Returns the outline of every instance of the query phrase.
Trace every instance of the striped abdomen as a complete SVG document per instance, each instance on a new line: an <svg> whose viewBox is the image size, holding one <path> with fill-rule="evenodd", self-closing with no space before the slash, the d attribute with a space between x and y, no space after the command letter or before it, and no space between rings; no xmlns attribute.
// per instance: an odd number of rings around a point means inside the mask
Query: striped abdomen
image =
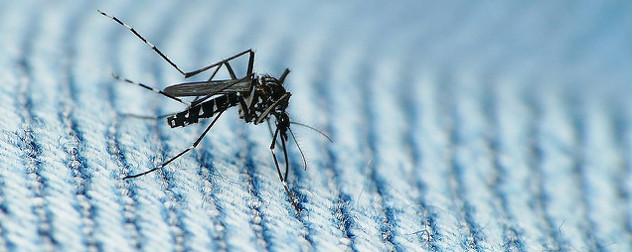
<svg viewBox="0 0 632 252"><path fill-rule="evenodd" d="M168 124L173 128L178 127L183 127L188 125L193 124L198 122L200 118L209 118L214 116L217 112L222 111L231 107L239 104L239 97L235 94L225 94L227 95L222 95L197 105L190 108L173 116L168 117L167 120Z"/></svg>

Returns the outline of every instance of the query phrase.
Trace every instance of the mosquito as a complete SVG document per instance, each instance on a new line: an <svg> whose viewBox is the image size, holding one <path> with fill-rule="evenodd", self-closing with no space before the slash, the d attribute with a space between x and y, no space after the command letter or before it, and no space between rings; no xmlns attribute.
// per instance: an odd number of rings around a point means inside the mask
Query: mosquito
<svg viewBox="0 0 632 252"><path fill-rule="evenodd" d="M286 143L289 139L289 135L295 137L289 125L294 124L310 128L323 135L330 141L332 140L319 130L304 124L290 121L289 115L286 111L291 95L284 87L284 81L290 71L287 67L278 78L263 74L253 73L254 51L249 49L223 60L190 72L185 72L172 61L155 46L138 33L135 29L113 16L97 10L101 14L113 20L128 29L137 37L146 44L186 78L211 70L212 74L208 80L180 83L169 86L162 90L112 74L114 78L152 91L188 106L181 112L163 116L143 118L161 119L167 116L167 122L171 128L182 127L197 123L204 118L214 118L203 132L191 146L160 165L144 172L124 177L123 179L135 178L151 173L164 167L193 149L197 147L223 113L228 109L234 107L239 107L239 117L247 123L259 124L265 121L268 125L273 139L269 147L280 180L294 208L300 217L300 210L288 188L287 183L289 164ZM246 74L242 77L237 77L230 62L248 54L248 62ZM281 147L285 163L285 171L282 173L275 151L277 144L277 138L280 139ZM215 76L223 65L231 79L215 80ZM195 97L191 102L183 100L179 97ZM307 166L303 152L297 144L305 166ZM273 116L275 129L273 132L270 121Z"/></svg>

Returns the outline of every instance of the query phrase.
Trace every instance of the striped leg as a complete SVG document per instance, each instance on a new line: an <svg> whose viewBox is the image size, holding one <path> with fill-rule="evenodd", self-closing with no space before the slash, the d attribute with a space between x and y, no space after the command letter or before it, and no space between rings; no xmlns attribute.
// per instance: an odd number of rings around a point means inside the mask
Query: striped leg
<svg viewBox="0 0 632 252"><path fill-rule="evenodd" d="M191 146L175 156L164 163L156 167L144 172L138 174L126 176L122 179L127 179L139 177L148 174L164 167L175 160L188 152L193 149L197 147L202 140L210 130L225 110L221 110L217 115L211 123L200 136Z"/></svg>
<svg viewBox="0 0 632 252"><path fill-rule="evenodd" d="M113 20L123 26L129 30L137 37L141 40L171 65L186 78L191 77L214 67L217 67L223 64L228 68L229 73L233 79L236 79L234 72L228 63L231 60L241 56L247 53L250 53L250 58L247 75L249 75L252 73L252 69L254 57L254 52L250 49L247 50L232 57L225 59L221 61L199 69L194 71L189 72L185 72L181 69L163 53L154 45L137 32L134 28L123 22L117 18L98 10L97 11L101 14Z"/></svg>
<svg viewBox="0 0 632 252"><path fill-rule="evenodd" d="M139 86L152 91L163 95L174 100L184 104L188 106L192 106L190 102L184 101L176 97L166 93L160 90L146 85L142 83L133 81L119 76L113 73L112 74L112 75L115 79Z"/></svg>
<svg viewBox="0 0 632 252"><path fill-rule="evenodd" d="M115 21L121 25L128 29L136 36L140 39L146 44L150 47L165 60L183 75L187 76L187 73L186 73L182 70L164 54L154 45L148 41L143 37L133 28L125 23L121 21L117 18L113 16L107 14L99 10L97 10L99 13Z"/></svg>

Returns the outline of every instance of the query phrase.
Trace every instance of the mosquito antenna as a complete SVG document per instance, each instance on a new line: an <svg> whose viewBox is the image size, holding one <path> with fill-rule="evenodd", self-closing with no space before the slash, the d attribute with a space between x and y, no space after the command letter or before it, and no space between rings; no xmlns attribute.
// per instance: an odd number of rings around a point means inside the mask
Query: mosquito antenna
<svg viewBox="0 0 632 252"><path fill-rule="evenodd" d="M307 164L306 159L304 153L301 148L296 139L295 136L292 131L291 128L288 128L289 132L290 132L293 139L296 144L299 151L301 155L304 162L304 168L306 171L307 167Z"/></svg>
<svg viewBox="0 0 632 252"><path fill-rule="evenodd" d="M326 138L332 143L333 143L333 140L327 135L323 132L313 127L302 123L296 122L290 122L291 124L295 124L301 126L306 127L319 133Z"/></svg>

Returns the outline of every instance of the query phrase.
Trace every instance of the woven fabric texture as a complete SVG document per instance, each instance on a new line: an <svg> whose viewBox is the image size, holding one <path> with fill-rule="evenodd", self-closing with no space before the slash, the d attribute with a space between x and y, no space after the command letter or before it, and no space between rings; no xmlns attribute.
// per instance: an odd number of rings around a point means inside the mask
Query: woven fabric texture
<svg viewBox="0 0 632 252"><path fill-rule="evenodd" d="M624 1L367 1L245 1L0 1L0 251L130 251L217 250L256 251L347 251L507 251L632 251L632 86L632 3ZM113 79L112 73L159 88L187 80L124 27L98 13L98 9L120 18L139 32L187 72L251 48L256 52L254 72L279 76L287 66L292 70L284 84L292 94L288 111L292 120L320 129L333 139L333 144L311 129L292 124L296 140L307 158L307 170L294 140L289 141L290 176L287 183L301 210L301 217L296 214L279 180L269 150L271 139L267 126L243 123L235 107L223 114L199 147L157 172L127 181L121 177L151 169L190 146L211 121L173 130L162 120L143 120L122 115L128 113L153 116L181 111L187 107L150 91ZM245 64L234 63L237 72L245 70Z"/></svg>

